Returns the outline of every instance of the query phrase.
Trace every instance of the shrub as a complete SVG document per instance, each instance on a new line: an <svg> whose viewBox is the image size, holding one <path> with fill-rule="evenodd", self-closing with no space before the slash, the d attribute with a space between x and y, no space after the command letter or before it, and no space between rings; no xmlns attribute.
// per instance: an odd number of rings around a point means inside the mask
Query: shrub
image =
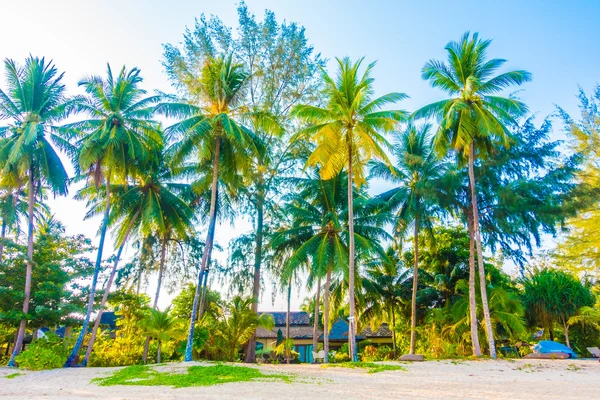
<svg viewBox="0 0 600 400"><path fill-rule="evenodd" d="M32 370L39 370L61 368L66 360L68 355L68 350L65 346L62 339L52 333L47 333L45 337L37 339L24 351L15 358L20 368Z"/></svg>

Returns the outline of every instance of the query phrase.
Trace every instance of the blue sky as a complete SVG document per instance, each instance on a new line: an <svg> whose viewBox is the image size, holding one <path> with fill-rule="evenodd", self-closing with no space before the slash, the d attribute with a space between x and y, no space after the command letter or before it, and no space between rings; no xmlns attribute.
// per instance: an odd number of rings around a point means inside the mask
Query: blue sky
<svg viewBox="0 0 600 400"><path fill-rule="evenodd" d="M411 110L441 98L441 93L420 79L420 71L427 59L444 59L444 44L459 37L468 30L494 40L488 55L507 59L506 69L525 69L533 73L533 82L526 84L519 94L539 120L555 110L554 103L576 114L578 84L589 92L600 80L600 1L452 1L315 1L247 0L248 8L261 18L266 8L273 10L279 20L293 21L305 27L307 36L317 51L327 58L348 56L352 58L365 57L368 62L378 60L374 73L378 95L393 91L405 92L412 97L399 106ZM124 64L141 68L147 90L170 90L160 63L163 43L178 43L184 30L202 13L218 15L228 26L237 26L236 1L210 1L108 0L91 2L71 0L49 1L20 0L3 3L0 25L0 57L22 60L29 54L52 58L60 70L66 71L65 80L71 93L79 93L76 83L85 74L104 74L106 62L110 62L114 70ZM82 223L85 205L67 197L50 202L58 217L65 222L69 233L83 232L93 238L99 224L93 221ZM219 241L224 247L234 234L232 227L221 228ZM264 306L271 309L270 296L265 295ZM283 303L278 299L275 308L281 309ZM557 125L556 137L562 136ZM241 223L245 228L250 229L249 223ZM293 302L297 307L301 298Z"/></svg>

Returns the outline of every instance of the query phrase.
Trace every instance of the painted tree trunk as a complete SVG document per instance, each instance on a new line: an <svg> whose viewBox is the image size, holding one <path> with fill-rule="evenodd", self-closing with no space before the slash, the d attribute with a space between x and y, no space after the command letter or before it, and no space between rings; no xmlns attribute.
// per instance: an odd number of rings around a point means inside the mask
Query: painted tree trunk
<svg viewBox="0 0 600 400"><path fill-rule="evenodd" d="M313 351L316 352L318 351L318 332L319 318L320 300L321 278L320 275L318 278L316 295L315 300L314 318L313 327Z"/></svg>
<svg viewBox="0 0 600 400"><path fill-rule="evenodd" d="M469 261L469 302L470 324L471 336L473 351L473 355L480 358L482 355L479 339L477 315L476 284L475 250L475 245L473 229L473 224L472 211L468 211L468 226L470 250Z"/></svg>
<svg viewBox="0 0 600 400"><path fill-rule="evenodd" d="M471 200L473 211L473 219L474 235L476 243L478 268L479 272L481 296L482 300L483 311L490 354L491 358L496 359L496 351L487 294L487 286L485 270L483 258L483 254L479 221L479 216L474 173L474 162L475 154L474 143L470 143L469 164L469 173L471 196Z"/></svg>
<svg viewBox="0 0 600 400"><path fill-rule="evenodd" d="M157 363L161 363L161 342L159 339L157 346Z"/></svg>
<svg viewBox="0 0 600 400"><path fill-rule="evenodd" d="M355 304L355 249L354 226L353 203L353 181L352 144L351 137L351 131L348 135L348 153L349 157L348 164L348 186L347 190L348 202L348 218L349 240L349 299L349 330L348 335L350 360L356 362L358 359L356 349L356 327Z"/></svg>
<svg viewBox="0 0 600 400"><path fill-rule="evenodd" d="M413 239L414 245L414 255L413 278L412 294L411 305L411 324L410 347L409 354L415 354L416 338L416 317L417 306L418 274L419 248L418 245L419 220L416 216L414 223L414 230Z"/></svg>
<svg viewBox="0 0 600 400"><path fill-rule="evenodd" d="M329 362L329 311L331 276L331 268L329 268L327 272L325 287L324 300L324 330L323 334L324 338L324 362L327 363Z"/></svg>
<svg viewBox="0 0 600 400"><path fill-rule="evenodd" d="M6 218L4 215L3 218L0 236L0 263L2 263L5 244L7 225L5 220Z"/></svg>
<svg viewBox="0 0 600 400"><path fill-rule="evenodd" d="M258 313L258 308L260 292L260 273L262 257L263 235L264 211L264 190L262 184L262 174L259 173L256 202L257 220L255 240L254 272L253 283L253 299L251 308L254 313ZM256 362L256 345L255 334L253 334L248 343L245 360L246 363L252 363Z"/></svg>
<svg viewBox="0 0 600 400"><path fill-rule="evenodd" d="M96 286L101 267L103 247L109 220L110 206L110 179L107 174L106 183L106 193L105 208L101 230L96 262L92 282L90 288L90 292L86 314L83 323L81 331L77 339L74 347L64 366L65 367L73 367L77 359L79 351L83 343L91 316L93 309Z"/></svg>
<svg viewBox="0 0 600 400"><path fill-rule="evenodd" d="M12 367L16 367L15 357L20 353L25 335L27 323L27 317L31 293L32 272L33 264L33 250L34 228L34 215L35 193L34 174L33 166L30 166L29 175L28 211L28 240L25 285L24 292L23 309L22 307L23 316L18 329L17 338L8 366Z"/></svg>
<svg viewBox="0 0 600 400"><path fill-rule="evenodd" d="M122 242L119 248L108 280L105 289L98 313L88 344L85 357L81 366L87 366L95 341L99 327L101 318L113 283L121 256L134 224L138 217L141 211L137 211L128 225Z"/></svg>
<svg viewBox="0 0 600 400"><path fill-rule="evenodd" d="M286 363L290 365L290 351L287 347L287 340L291 339L290 336L290 316L291 310L290 312L291 304L291 298L292 282L292 278L290 278L288 286L287 303L286 325Z"/></svg>
<svg viewBox="0 0 600 400"><path fill-rule="evenodd" d="M198 274L197 283L193 304L186 346L184 361L188 362L192 361L194 330L196 321L201 289L201 280L207 265L212 249L214 238L216 222L216 208L218 185L218 172L221 138L217 135L215 143L215 150L213 164L213 173L211 187L211 200L209 212L209 225L207 233L207 238L205 243L205 247L201 263L201 267Z"/></svg>

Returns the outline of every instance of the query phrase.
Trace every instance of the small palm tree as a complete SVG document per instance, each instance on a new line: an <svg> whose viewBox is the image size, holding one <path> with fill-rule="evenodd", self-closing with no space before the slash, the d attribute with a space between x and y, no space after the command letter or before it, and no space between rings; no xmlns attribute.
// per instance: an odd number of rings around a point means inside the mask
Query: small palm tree
<svg viewBox="0 0 600 400"><path fill-rule="evenodd" d="M162 145L162 137L157 125L153 120L153 111L151 106L160 99L156 96L146 96L146 91L140 88L142 80L139 69L135 68L127 70L124 66L117 76L113 76L112 68L108 64L106 80L99 76L91 76L80 81L79 85L84 88L87 95L78 102L79 110L88 114L90 118L64 127L63 132L69 139L75 139L77 151L72 152L77 173L88 177L97 191L101 186L105 193L105 202L99 242L94 272L90 289L90 295L82 329L65 366L69 367L73 366L85 336L93 308L97 281L101 266L104 242L109 222L111 203L111 183L124 183L135 169L141 165L153 155L153 149Z"/></svg>
<svg viewBox="0 0 600 400"><path fill-rule="evenodd" d="M332 78L323 70L322 76L326 104L323 108L311 105L299 105L294 108L293 113L308 125L293 137L292 142L308 137L317 145L307 161L307 165L312 166L319 165L321 174L324 179L331 179L345 169L347 173L348 218L349 234L349 304L350 308L349 325L350 359L357 361L356 345L355 287L355 252L353 194L353 184L361 185L365 183L364 168L370 159L380 159L390 164L384 149L388 145L382 133L391 131L397 127L398 122L403 121L408 114L403 111L381 111L384 106L406 98L406 94L392 93L374 99L373 79L371 73L375 63L370 64L360 76L359 72L363 59L353 64L349 58L337 59L339 69L336 79Z"/></svg>
<svg viewBox="0 0 600 400"><path fill-rule="evenodd" d="M431 126L427 124L419 128L411 123L406 130L401 133L395 135L396 140L393 147L393 153L396 159L396 164L392 167L380 162L373 163L371 170L371 175L396 183L397 187L382 194L378 198L386 202L389 208L396 214L395 229L397 235L402 235L412 224L413 228L413 250L414 254L410 346L409 354L414 354L416 341L416 320L418 280L419 251L418 240L420 228L425 227L430 233L435 215L437 210L435 206L435 188L444 171L444 163L438 159L432 148L430 132Z"/></svg>
<svg viewBox="0 0 600 400"><path fill-rule="evenodd" d="M29 308L33 262L34 210L36 199L43 186L47 186L55 193L62 195L67 193L68 174L52 144L65 149L70 146L54 133L55 125L67 117L71 110L74 102L65 96L65 87L62 83L63 74L59 74L54 65L44 59L30 56L21 67L8 58L4 62L7 80L7 92L0 90L0 119L11 119L11 124L0 128L0 170L4 178L11 177L18 181L27 181L28 229L27 261L23 308L23 315L17 335L16 345L9 361L10 367L15 365L14 359L19 353L25 333Z"/></svg>
<svg viewBox="0 0 600 400"><path fill-rule="evenodd" d="M511 139L507 124L514 124L514 118L524 115L527 111L526 105L517 100L496 95L510 86L520 85L531 80L531 74L523 70L512 71L495 75L496 71L507 61L502 59L487 59L487 50L492 41L480 39L477 33L471 36L467 31L459 42L450 42L445 48L448 53L448 63L434 60L427 62L422 71L423 79L430 81L431 85L446 92L450 98L426 106L415 112L415 117L436 117L440 124L433 143L439 155L445 155L449 149L453 149L468 160L473 221L473 231L476 244L486 330L491 357L496 358L496 352L487 296L480 229L474 166L476 157L490 156L495 146L509 147Z"/></svg>
<svg viewBox="0 0 600 400"><path fill-rule="evenodd" d="M409 274L410 270L402 270L400 260L395 249L391 246L386 252L388 257L384 259L379 259L372 263L366 270L366 275L362 280L362 286L365 293L365 307L362 312L360 320L364 324L368 323L380 325L383 322L391 322L393 353L396 357L397 342L396 339L396 313L407 301L410 295L410 278Z"/></svg>
<svg viewBox="0 0 600 400"><path fill-rule="evenodd" d="M146 335L157 341L157 353L156 362L161 363L161 350L162 344L171 340L180 340L185 338L185 321L171 315L171 310L169 306L166 310L162 311L154 308L150 309L148 314L139 322L139 326L143 329L145 335Z"/></svg>
<svg viewBox="0 0 600 400"><path fill-rule="evenodd" d="M165 103L158 106L157 111L171 117L183 119L179 122L167 129L167 133L177 140L171 150L173 154L173 164L178 165L191 158L201 166L207 160L212 161L211 182L211 193L206 244L198 276L198 282L190 324L185 357L185 361L191 361L195 322L197 317L196 311L200 298L202 285L201 281L210 259L214 241L217 212L217 196L219 179L227 177L233 179L242 171L246 170L251 161L250 154L257 152L254 134L237 122L246 110L240 104L244 97L248 74L241 65L234 62L232 55L205 59L199 78L189 81L188 91L190 96L190 102L196 102L196 105L185 103Z"/></svg>

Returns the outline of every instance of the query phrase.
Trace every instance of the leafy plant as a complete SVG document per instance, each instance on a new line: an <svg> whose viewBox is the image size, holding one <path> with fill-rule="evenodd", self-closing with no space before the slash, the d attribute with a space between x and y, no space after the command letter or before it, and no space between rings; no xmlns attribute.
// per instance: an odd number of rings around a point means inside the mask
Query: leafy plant
<svg viewBox="0 0 600 400"><path fill-rule="evenodd" d="M46 336L38 339L31 344L27 349L18 355L15 359L20 368L32 370L40 370L60 368L63 364L68 352L62 340L57 335L50 333L46 333Z"/></svg>

